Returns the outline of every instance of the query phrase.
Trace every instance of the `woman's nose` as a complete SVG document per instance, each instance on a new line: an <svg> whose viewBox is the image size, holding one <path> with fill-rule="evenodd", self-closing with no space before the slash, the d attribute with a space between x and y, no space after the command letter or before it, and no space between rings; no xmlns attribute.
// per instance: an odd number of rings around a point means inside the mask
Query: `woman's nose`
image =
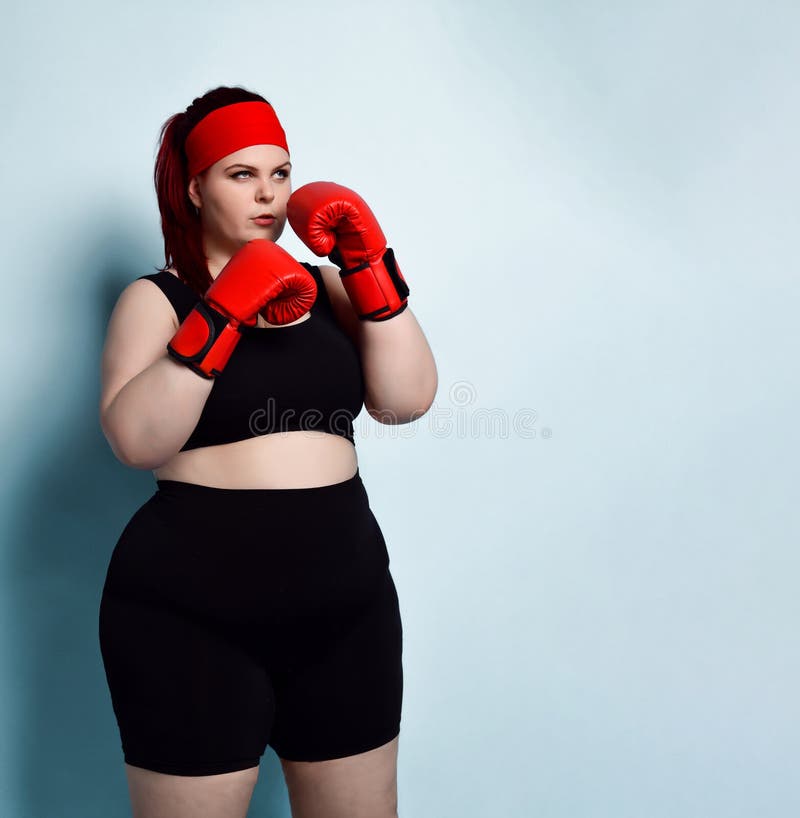
<svg viewBox="0 0 800 818"><path fill-rule="evenodd" d="M271 200L274 196L274 191L271 182L262 182L258 188L258 199L264 199Z"/></svg>

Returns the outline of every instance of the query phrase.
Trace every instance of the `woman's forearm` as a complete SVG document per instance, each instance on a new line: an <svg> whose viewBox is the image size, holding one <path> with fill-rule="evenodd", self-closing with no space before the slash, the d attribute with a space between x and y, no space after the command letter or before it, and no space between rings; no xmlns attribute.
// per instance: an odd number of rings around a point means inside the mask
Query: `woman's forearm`
<svg viewBox="0 0 800 818"><path fill-rule="evenodd" d="M126 383L101 414L101 425L114 454L124 463L134 468L151 470L159 467L177 453L189 437L197 423L214 383L214 379L205 379L166 354Z"/></svg>
<svg viewBox="0 0 800 818"><path fill-rule="evenodd" d="M392 424L408 423L426 412L434 400L438 384L438 377L434 357L423 332L409 306L403 312L386 321L361 321L359 327L359 344L366 389L365 405L370 415L381 423Z"/></svg>

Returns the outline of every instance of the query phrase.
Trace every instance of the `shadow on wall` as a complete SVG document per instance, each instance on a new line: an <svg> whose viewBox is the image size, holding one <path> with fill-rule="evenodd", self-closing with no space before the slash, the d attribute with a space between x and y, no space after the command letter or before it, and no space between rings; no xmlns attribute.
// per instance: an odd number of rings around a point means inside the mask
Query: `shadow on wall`
<svg viewBox="0 0 800 818"><path fill-rule="evenodd" d="M8 690L3 730L14 755L5 759L12 789L6 796L20 818L48 816L93 818L131 815L121 746L99 648L98 617L101 592L113 548L129 519L157 488L152 472L130 469L115 458L99 424L100 361L108 320L120 292L136 277L153 271L152 253L132 246L129 237L106 235L94 249L76 281L84 282L76 300L84 305L84 314L63 323L63 335L50 362L53 375L47 382L47 394L35 394L21 410L15 429L28 430L29 440L22 441L24 468L17 469L7 508L1 616ZM264 755L251 811L272 818L289 818L291 812L279 761L270 747ZM46 413L48 422L35 422Z"/></svg>

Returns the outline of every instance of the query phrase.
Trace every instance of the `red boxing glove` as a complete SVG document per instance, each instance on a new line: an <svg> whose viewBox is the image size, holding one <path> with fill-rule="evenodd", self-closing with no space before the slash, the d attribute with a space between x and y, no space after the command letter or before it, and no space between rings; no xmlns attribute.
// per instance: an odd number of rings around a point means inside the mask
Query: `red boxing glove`
<svg viewBox="0 0 800 818"><path fill-rule="evenodd" d="M234 254L209 287L203 300L199 301L183 322L167 346L170 355L207 379L221 374L241 336L241 325L255 326L259 311L269 323L286 324L296 320L313 305L317 294L316 282L312 275L288 253L272 241L265 239L255 239L248 242Z"/></svg>
<svg viewBox="0 0 800 818"><path fill-rule="evenodd" d="M395 260L393 250L386 247L386 239L375 216L362 198L352 190L332 182L320 181L307 184L294 191L287 203L287 218L292 228L301 240L318 256L326 256L341 269L340 276L353 307L361 320L381 321L394 317L406 308L409 288Z"/></svg>

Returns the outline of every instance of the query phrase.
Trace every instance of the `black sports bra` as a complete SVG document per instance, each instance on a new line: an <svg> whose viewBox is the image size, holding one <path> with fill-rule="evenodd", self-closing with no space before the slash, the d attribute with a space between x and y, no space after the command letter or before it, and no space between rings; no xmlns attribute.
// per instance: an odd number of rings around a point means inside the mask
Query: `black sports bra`
<svg viewBox="0 0 800 818"><path fill-rule="evenodd" d="M317 430L340 435L354 443L352 421L361 411L365 392L360 357L357 347L338 324L319 267L302 263L317 282L317 297L308 316L298 323L278 328L242 327L242 336L221 374L216 377L195 429L180 451L222 444L282 431ZM167 270L142 276L158 285L175 310L180 324L201 298L190 286Z"/></svg>

